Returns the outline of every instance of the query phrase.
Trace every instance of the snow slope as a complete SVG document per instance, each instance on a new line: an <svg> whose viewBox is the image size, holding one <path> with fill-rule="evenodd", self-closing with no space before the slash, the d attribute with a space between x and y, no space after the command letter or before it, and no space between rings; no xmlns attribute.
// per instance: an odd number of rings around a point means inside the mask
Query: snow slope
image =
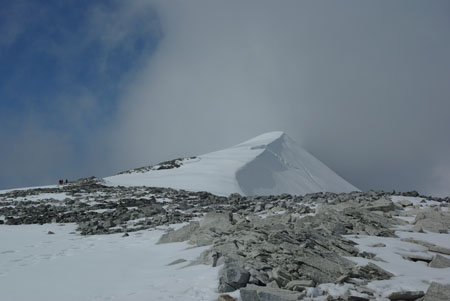
<svg viewBox="0 0 450 301"><path fill-rule="evenodd" d="M58 300L73 301L107 300L111 301L164 300L217 300L217 274L219 268L203 265L188 266L190 261L196 259L207 247L194 248L186 243L155 244L164 232L160 230L132 232L129 237L124 237L120 234L81 236L75 233L76 224L46 224L38 225L1 226L0 237L0 300L21 301L33 300L38 301ZM185 258L186 262L168 266L172 261ZM47 231L53 231L54 235L48 235Z"/></svg>
<svg viewBox="0 0 450 301"><path fill-rule="evenodd" d="M238 193L244 195L275 195L286 193L299 195L323 191L334 192L350 192L358 189L346 181L301 147L294 141L282 132L270 132L229 148L185 160L181 166L177 168L158 170L150 170L143 172L134 171L127 173L105 178L105 181L111 185L168 187L193 191L207 191L219 195L228 195L232 193Z"/></svg>

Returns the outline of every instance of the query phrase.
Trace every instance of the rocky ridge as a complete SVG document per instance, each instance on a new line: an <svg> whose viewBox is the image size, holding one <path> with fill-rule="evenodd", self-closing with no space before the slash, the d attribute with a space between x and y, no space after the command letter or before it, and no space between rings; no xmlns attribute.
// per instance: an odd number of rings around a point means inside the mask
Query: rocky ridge
<svg viewBox="0 0 450 301"><path fill-rule="evenodd" d="M197 157L193 156L192 157L184 158L179 158L167 161L162 162L155 165L152 165L133 169L125 171L118 173L119 175L124 174L140 173L144 173L150 171L161 170L178 168L182 166L187 161L197 159Z"/></svg>
<svg viewBox="0 0 450 301"><path fill-rule="evenodd" d="M414 217L413 231L449 232L450 218L448 211L441 209L448 207L450 198L423 197L436 202L435 208L424 208L420 205L404 200L395 203L390 200L393 193L378 191L343 193L317 193L300 196L291 195L246 197L235 194L228 197L221 197L205 192L191 192L166 188L142 187L116 187L108 186L97 178L88 178L54 188L42 188L12 191L0 194L0 222L11 225L57 223L77 223L79 232L84 235L103 234L151 229L159 226L186 223L184 227L177 230L168 230L160 239L159 243L188 241L195 246L210 246L193 264L209 264L222 267L219 277L218 290L224 293L240 289L241 300L297 300L324 296L330 300L369 300L377 298L376 292L366 286L370 281L388 279L394 275L375 264L359 265L347 258L353 257L378 260L375 254L360 251L350 236L366 235L382 237L397 237L393 227L401 227L408 223L402 219ZM432 268L445 268L449 266L450 250L424 242L415 241L437 254L431 258L408 258L423 261ZM446 291L446 285L435 285L429 287L440 291L425 295L421 291L395 292L390 296L390 300L437 300L429 297ZM345 293L338 297L328 296L320 285L329 283L346 287ZM398 194L407 197L421 197L416 191Z"/></svg>

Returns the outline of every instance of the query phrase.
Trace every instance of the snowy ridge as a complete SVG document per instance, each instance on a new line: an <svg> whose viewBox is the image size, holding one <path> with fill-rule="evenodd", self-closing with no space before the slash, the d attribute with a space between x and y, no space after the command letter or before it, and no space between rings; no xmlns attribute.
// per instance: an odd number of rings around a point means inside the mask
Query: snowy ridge
<svg viewBox="0 0 450 301"><path fill-rule="evenodd" d="M224 196L234 193L245 195L275 195L285 193L300 195L304 194L324 191L333 192L350 192L358 189L346 181L298 145L283 132L269 132L229 148L199 156L194 160L186 160L183 165L176 168L160 170L149 170L142 173L126 173L106 178L106 182L111 185L168 187L193 191L205 191Z"/></svg>

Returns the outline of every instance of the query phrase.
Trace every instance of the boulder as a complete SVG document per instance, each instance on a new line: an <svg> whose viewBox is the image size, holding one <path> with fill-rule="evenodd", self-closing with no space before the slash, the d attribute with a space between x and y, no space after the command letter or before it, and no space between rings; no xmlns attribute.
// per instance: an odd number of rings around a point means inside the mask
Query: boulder
<svg viewBox="0 0 450 301"><path fill-rule="evenodd" d="M272 280L274 281L269 282L267 285L267 287L279 289L280 288L276 281Z"/></svg>
<svg viewBox="0 0 450 301"><path fill-rule="evenodd" d="M401 291L397 292L394 292L390 294L387 298L391 300L392 301L398 301L402 300L407 301L413 301L418 299L424 296L424 292L422 291Z"/></svg>
<svg viewBox="0 0 450 301"><path fill-rule="evenodd" d="M413 232L423 232L423 230L425 230L436 233L448 233L448 226L439 221L439 219L438 219L427 218L416 221L414 226L412 229Z"/></svg>
<svg viewBox="0 0 450 301"><path fill-rule="evenodd" d="M345 300L350 301L371 301L371 299L365 297L355 296L350 296Z"/></svg>
<svg viewBox="0 0 450 301"><path fill-rule="evenodd" d="M372 247L386 247L386 244L382 243L378 243L376 244L370 246Z"/></svg>
<svg viewBox="0 0 450 301"><path fill-rule="evenodd" d="M222 233L228 231L233 225L233 215L230 213L223 213L209 212L200 220L199 224L199 228L195 230L192 234L189 239L190 243L194 244L198 246L204 246L212 244L215 238L221 237Z"/></svg>
<svg viewBox="0 0 450 301"><path fill-rule="evenodd" d="M275 280L280 287L282 287L286 286L288 282L292 280L292 276L285 270L279 267L275 267L269 274L270 278L271 279Z"/></svg>
<svg viewBox="0 0 450 301"><path fill-rule="evenodd" d="M188 260L182 259L178 259L176 260L175 260L171 262L168 264L166 265L169 266L175 265L186 262Z"/></svg>
<svg viewBox="0 0 450 301"><path fill-rule="evenodd" d="M403 207L409 207L413 205L413 203L411 201L404 199L397 201L397 204L401 205Z"/></svg>
<svg viewBox="0 0 450 301"><path fill-rule="evenodd" d="M447 212L443 212L439 207L431 208L422 210L417 214L415 219L413 231L417 232L421 229L426 230L437 233L447 233L450 226L450 214Z"/></svg>
<svg viewBox="0 0 450 301"><path fill-rule="evenodd" d="M286 289L294 291L299 291L299 292L303 291L308 287L314 287L315 285L314 281L310 280L293 280L289 282L288 282L286 286L285 287Z"/></svg>
<svg viewBox="0 0 450 301"><path fill-rule="evenodd" d="M236 263L234 262L230 263L226 262L221 270L219 274L219 284L218 291L222 293L225 292L231 292L242 287L245 287L250 277L250 274Z"/></svg>
<svg viewBox="0 0 450 301"><path fill-rule="evenodd" d="M394 276L392 273L388 272L383 269L372 263L368 263L368 264L364 266L356 267L352 272L352 276L360 277L364 279L373 280L387 280Z"/></svg>
<svg viewBox="0 0 450 301"><path fill-rule="evenodd" d="M450 285L448 284L446 285L434 282L432 282L427 291L424 297L424 301L437 301L450 300Z"/></svg>
<svg viewBox="0 0 450 301"><path fill-rule="evenodd" d="M395 206L393 202L390 200L386 198L381 198L377 200L369 203L368 205L362 207L365 209L371 211L378 211L387 212L395 210Z"/></svg>
<svg viewBox="0 0 450 301"><path fill-rule="evenodd" d="M441 255L437 254L438 255L435 255L429 264L429 267L436 268L446 268L450 267L450 259Z"/></svg>
<svg viewBox="0 0 450 301"><path fill-rule="evenodd" d="M304 293L296 292L288 290L272 288L270 287L266 287L258 286L250 284L246 287L240 289L240 295L242 301L286 301L301 300L305 295Z"/></svg>
<svg viewBox="0 0 450 301"><path fill-rule="evenodd" d="M237 301L237 299L227 294L222 294L224 295L220 295L217 300L218 301Z"/></svg>
<svg viewBox="0 0 450 301"><path fill-rule="evenodd" d="M162 235L160 239L158 240L157 244L176 242L180 242L184 241L189 240L193 233L198 229L200 225L199 222L191 222L191 223L177 230L173 230L166 233Z"/></svg>

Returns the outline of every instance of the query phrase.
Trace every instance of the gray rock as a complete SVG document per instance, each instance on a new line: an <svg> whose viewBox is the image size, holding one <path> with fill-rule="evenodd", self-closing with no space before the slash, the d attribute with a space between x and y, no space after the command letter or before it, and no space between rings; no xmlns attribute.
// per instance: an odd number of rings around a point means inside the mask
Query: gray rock
<svg viewBox="0 0 450 301"><path fill-rule="evenodd" d="M267 285L267 287L279 289L280 288L276 281L272 280L274 281L269 282Z"/></svg>
<svg viewBox="0 0 450 301"><path fill-rule="evenodd" d="M225 263L219 274L219 285L218 289L220 293L226 292L230 292L240 288L246 286L250 277L250 274L236 263Z"/></svg>
<svg viewBox="0 0 450 301"><path fill-rule="evenodd" d="M445 268L450 267L450 259L441 255L437 254L438 255L435 255L429 264L429 267L438 268Z"/></svg>
<svg viewBox="0 0 450 301"><path fill-rule="evenodd" d="M401 200L400 200L396 203L402 206L403 207L409 207L413 205L414 204L410 201L405 199Z"/></svg>
<svg viewBox="0 0 450 301"><path fill-rule="evenodd" d="M429 250L430 251L443 254L450 255L450 250L449 248L441 247L431 243L419 240L417 240L409 238L403 238L402 241L418 244L424 246L428 248Z"/></svg>
<svg viewBox="0 0 450 301"><path fill-rule="evenodd" d="M263 211L265 208L264 204L262 202L258 202L255 207L254 211L257 212Z"/></svg>
<svg viewBox="0 0 450 301"><path fill-rule="evenodd" d="M443 254L450 255L450 249L448 248L438 246L434 245L432 246L430 246L429 249L430 251Z"/></svg>
<svg viewBox="0 0 450 301"><path fill-rule="evenodd" d="M294 291L299 291L299 292L303 291L308 287L314 287L315 285L314 281L310 280L293 280L289 282L288 282L284 289L286 289Z"/></svg>
<svg viewBox="0 0 450 301"><path fill-rule="evenodd" d="M301 300L305 295L304 293L289 291L290 290L279 289L267 287L258 286L250 284L246 287L240 289L240 294L242 301L286 301Z"/></svg>
<svg viewBox="0 0 450 301"><path fill-rule="evenodd" d="M370 211L378 211L387 212L395 210L395 206L393 202L390 200L386 198L382 198L372 202L368 205L361 207L363 208Z"/></svg>
<svg viewBox="0 0 450 301"><path fill-rule="evenodd" d="M189 240L192 235L200 226L199 222L191 222L191 223L179 229L174 231L170 231L162 235L160 239L158 240L157 244L176 242L180 242L184 241Z"/></svg>
<svg viewBox="0 0 450 301"><path fill-rule="evenodd" d="M367 265L360 267L355 268L352 272L353 272L353 275L364 279L373 280L387 280L394 276L392 273L388 272L383 269L372 263L368 263Z"/></svg>
<svg viewBox="0 0 450 301"><path fill-rule="evenodd" d="M217 300L218 301L237 301L237 299L227 294L223 294L225 295L220 295Z"/></svg>
<svg viewBox="0 0 450 301"><path fill-rule="evenodd" d="M288 282L292 280L292 277L289 272L285 270L280 267L275 267L269 274L270 278L276 281L279 286L282 287L286 286Z"/></svg>
<svg viewBox="0 0 450 301"><path fill-rule="evenodd" d="M420 231L420 229L426 230L437 233L447 233L450 226L450 214L447 212L443 212L438 206L434 208L430 208L422 210L416 215L415 221L415 225L412 231Z"/></svg>
<svg viewBox="0 0 450 301"><path fill-rule="evenodd" d="M300 227L303 225L308 224L315 228L320 227L327 229L333 233L338 234L352 234L365 235L382 236L395 237L395 233L391 228L396 225L406 224L407 222L398 219L394 219L380 215L362 208L352 208L350 203L347 205L351 206L340 211L336 210L331 206L322 206L319 211L315 216L309 216L297 221L296 226ZM338 227L335 225L341 225Z"/></svg>
<svg viewBox="0 0 450 301"><path fill-rule="evenodd" d="M410 253L408 254L404 254L401 256L405 259L410 260L415 262L418 261L422 261L428 263L432 261L433 257L431 254L418 254Z"/></svg>
<svg viewBox="0 0 450 301"><path fill-rule="evenodd" d="M402 300L407 301L413 301L418 299L424 296L424 292L422 291L401 291L399 292L395 292L391 293L388 297L391 301L398 301Z"/></svg>
<svg viewBox="0 0 450 301"><path fill-rule="evenodd" d="M179 259L175 260L171 262L168 264L166 265L169 266L176 265L187 261L188 260L182 259Z"/></svg>
<svg viewBox="0 0 450 301"><path fill-rule="evenodd" d="M378 243L376 244L370 246L372 247L386 247L386 244L382 243Z"/></svg>
<svg viewBox="0 0 450 301"><path fill-rule="evenodd" d="M370 301L371 299L365 297L355 296L349 296L347 299L347 301Z"/></svg>
<svg viewBox="0 0 450 301"><path fill-rule="evenodd" d="M433 282L432 282L427 291L424 297L424 301L437 301L450 300L450 285L444 285L439 283Z"/></svg>
<svg viewBox="0 0 450 301"><path fill-rule="evenodd" d="M443 223L439 221L439 219L436 220L431 218L425 218L427 219L423 219L416 221L414 226L411 231L418 232L422 232L425 230L436 233L448 233L448 226Z"/></svg>
<svg viewBox="0 0 450 301"><path fill-rule="evenodd" d="M209 212L201 219L199 224L199 228L195 230L192 234L189 239L190 243L194 244L198 246L204 246L212 244L214 240L222 235L222 233L228 231L233 225L233 218L231 212L223 213Z"/></svg>

